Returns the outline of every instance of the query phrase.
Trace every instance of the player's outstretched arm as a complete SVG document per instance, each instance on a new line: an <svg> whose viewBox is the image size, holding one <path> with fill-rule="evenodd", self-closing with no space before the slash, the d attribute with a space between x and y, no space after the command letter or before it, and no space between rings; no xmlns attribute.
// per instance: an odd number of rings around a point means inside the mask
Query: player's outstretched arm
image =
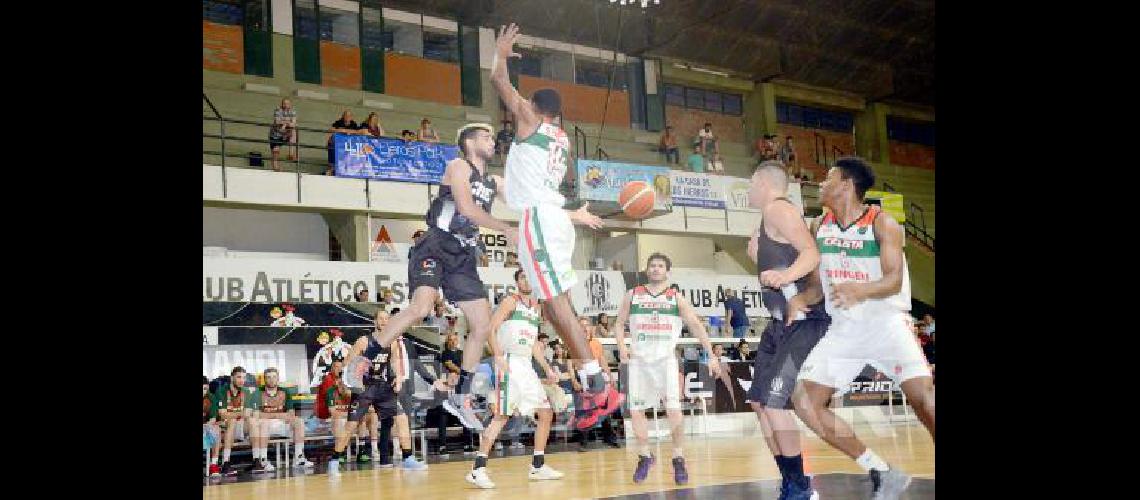
<svg viewBox="0 0 1140 500"><path fill-rule="evenodd" d="M573 224L584 225L588 226L594 229L599 229L605 226L601 218L588 212L589 202L584 202L581 207L574 211L567 210L567 213L570 219Z"/></svg>
<svg viewBox="0 0 1140 500"><path fill-rule="evenodd" d="M510 82L507 64L507 60L511 57L522 57L512 50L519 37L519 27L512 22L509 26L501 26L497 36L490 77L490 81L500 97L505 107L515 115L517 124L516 130L531 130L539 121L529 101L522 97Z"/></svg>
<svg viewBox="0 0 1140 500"><path fill-rule="evenodd" d="M619 361L624 363L628 362L631 349L626 346L625 341L625 325L628 319L630 312L630 304L632 299L633 291L628 289L620 303L618 313L611 328L611 332L617 343L619 354Z"/></svg>

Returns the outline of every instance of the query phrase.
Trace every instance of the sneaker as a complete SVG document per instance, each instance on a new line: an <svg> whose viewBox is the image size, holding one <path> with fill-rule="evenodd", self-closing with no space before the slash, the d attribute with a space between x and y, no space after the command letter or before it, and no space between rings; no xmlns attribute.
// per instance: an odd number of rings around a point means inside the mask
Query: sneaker
<svg viewBox="0 0 1140 500"><path fill-rule="evenodd" d="M263 459L262 462L263 472L275 472L276 468L274 464L267 459Z"/></svg>
<svg viewBox="0 0 1140 500"><path fill-rule="evenodd" d="M584 412L576 417L574 423L575 427L580 430L585 430L590 428L597 424L599 419L600 413L599 407L594 407L593 409Z"/></svg>
<svg viewBox="0 0 1140 500"><path fill-rule="evenodd" d="M416 460L414 456L409 456L404 458L401 462L401 468L405 470L425 470L429 467L426 463Z"/></svg>
<svg viewBox="0 0 1140 500"><path fill-rule="evenodd" d="M639 454L639 459L634 474L633 479L634 483L641 483L646 479L650 469L655 462L655 459L652 455L648 457Z"/></svg>
<svg viewBox="0 0 1140 500"><path fill-rule="evenodd" d="M604 403L598 402L599 406L602 410L600 414L600 417L608 416L618 410L625 401L625 395L617 391L612 384L607 384L604 391L600 396L604 397Z"/></svg>
<svg viewBox="0 0 1140 500"><path fill-rule="evenodd" d="M368 463L372 461L372 457L368 454L364 453L359 453L356 459L357 464L358 463Z"/></svg>
<svg viewBox="0 0 1140 500"><path fill-rule="evenodd" d="M788 481L788 488L785 498L788 500L819 500L819 494L812 488L810 478L805 476L801 484L794 481Z"/></svg>
<svg viewBox="0 0 1140 500"><path fill-rule="evenodd" d="M894 500L899 498L902 493L909 486L912 477L896 469L892 469L885 471L881 471L873 469L868 473L873 486L871 500Z"/></svg>
<svg viewBox="0 0 1140 500"><path fill-rule="evenodd" d="M490 489L495 487L495 485L490 479L486 472L485 467L481 467L481 468L469 471L465 477L466 481L482 489Z"/></svg>
<svg viewBox="0 0 1140 500"><path fill-rule="evenodd" d="M314 467L314 463L308 460L305 456L296 457L292 465L293 467L297 467L310 468Z"/></svg>
<svg viewBox="0 0 1140 500"><path fill-rule="evenodd" d="M549 466L544 464L542 467L538 468L531 467L528 476L531 481L545 480L554 480L561 479L565 474L554 469Z"/></svg>
<svg viewBox="0 0 1140 500"><path fill-rule="evenodd" d="M453 393L443 402L443 406L446 411L458 418L464 427L477 431L482 431L484 427L473 410L472 403L473 398L471 394L463 394Z"/></svg>
<svg viewBox="0 0 1140 500"><path fill-rule="evenodd" d="M683 485L687 483L689 478L683 457L674 457L672 461L675 483L679 485Z"/></svg>
<svg viewBox="0 0 1140 500"><path fill-rule="evenodd" d="M250 473L260 473L265 472L264 462L258 458L254 458L250 469Z"/></svg>
<svg viewBox="0 0 1140 500"><path fill-rule="evenodd" d="M231 462L227 461L222 463L220 470L222 475L229 476L236 476L238 473L236 469L232 466Z"/></svg>
<svg viewBox="0 0 1140 500"><path fill-rule="evenodd" d="M221 470L218 464L210 464L209 469L209 477L217 477L221 476Z"/></svg>
<svg viewBox="0 0 1140 500"><path fill-rule="evenodd" d="M340 464L341 460L335 457L331 458L328 463L327 472L330 476L336 476L340 475Z"/></svg>

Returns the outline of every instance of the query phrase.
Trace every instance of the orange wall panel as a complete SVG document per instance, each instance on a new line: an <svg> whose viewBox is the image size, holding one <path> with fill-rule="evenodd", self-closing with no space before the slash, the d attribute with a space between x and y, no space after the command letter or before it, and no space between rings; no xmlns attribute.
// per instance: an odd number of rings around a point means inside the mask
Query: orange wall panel
<svg viewBox="0 0 1140 500"><path fill-rule="evenodd" d="M671 105L665 105L666 124L673 126L679 140L679 145L683 143L691 144L706 122L712 124L712 130L715 136L726 141L743 143L745 140L743 116L734 116L701 110L692 109Z"/></svg>
<svg viewBox="0 0 1140 500"><path fill-rule="evenodd" d="M615 90L609 93L609 103L606 107L607 90L602 88L544 79L525 75L519 75L519 92L528 100L535 90L543 88L553 88L560 94L564 119L568 121L575 121L589 123L602 123L604 114L606 126L630 128L629 100L627 92Z"/></svg>
<svg viewBox="0 0 1140 500"><path fill-rule="evenodd" d="M361 89L361 64L359 48L322 40L320 44L321 85L349 89Z"/></svg>
<svg viewBox="0 0 1140 500"><path fill-rule="evenodd" d="M203 20L203 69L221 71L240 74L244 72L244 59L243 32L241 26L220 24Z"/></svg>
<svg viewBox="0 0 1140 500"><path fill-rule="evenodd" d="M812 172L812 178L817 181L821 180L825 177L828 167L824 164L823 149L827 150L827 158L833 158L832 148L837 146L843 153L836 153L837 156L855 154L854 138L852 134L819 129L806 128L784 124L777 124L777 145L783 145L786 136L792 136L797 158L797 162L801 168ZM820 155L818 162L816 156L816 137L817 133L823 140L819 141Z"/></svg>
<svg viewBox="0 0 1140 500"><path fill-rule="evenodd" d="M385 53L385 93L392 95L453 105L461 105L460 67L455 64L392 53Z"/></svg>
<svg viewBox="0 0 1140 500"><path fill-rule="evenodd" d="M931 170L935 170L935 148L926 145L896 141L890 141L890 162L894 164L917 167Z"/></svg>

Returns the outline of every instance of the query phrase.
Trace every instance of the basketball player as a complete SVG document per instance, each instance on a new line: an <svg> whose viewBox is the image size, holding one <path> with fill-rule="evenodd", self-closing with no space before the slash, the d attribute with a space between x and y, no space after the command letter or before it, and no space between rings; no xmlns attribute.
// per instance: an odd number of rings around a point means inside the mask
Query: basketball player
<svg viewBox="0 0 1140 500"><path fill-rule="evenodd" d="M646 273L648 284L630 289L622 300L613 329L621 362L628 366L628 393L633 426L639 449L638 461L633 478L634 483L643 483L655 461L648 440L648 426L645 410L658 407L663 401L672 434L673 444L673 466L675 484L682 485L688 482L682 446L684 433L680 399L681 395L678 363L675 352L677 341L681 334L683 321L696 335L707 353L713 350L705 329L688 300L674 288L669 286L668 273L671 269L671 261L665 254L653 253L647 258ZM708 367L714 378L720 375L722 369L716 356L709 356ZM625 345L625 322L629 320L632 348Z"/></svg>
<svg viewBox="0 0 1140 500"><path fill-rule="evenodd" d="M532 365L532 358L545 371L547 380L557 382L557 375L545 358L543 345L536 341L541 318L538 301L531 297L531 290L524 271L518 270L514 275L518 291L503 298L490 322L498 335L489 342L495 362L498 389L494 392L493 419L481 435L480 446L472 470L464 476L468 482L480 488L489 489L495 486L486 472L488 454L503 427L513 415L534 417L537 421L532 462L528 476L530 480L553 480L563 478L563 473L545 464L544 450L553 420L553 412L545 391Z"/></svg>
<svg viewBox="0 0 1140 500"><path fill-rule="evenodd" d="M819 251L798 209L787 197L787 172L781 161L770 160L760 163L752 176L749 192L750 205L762 211L760 227L749 243L748 253L756 263L762 288L761 297L772 317L761 337L753 367L753 382L747 396L759 419L764 438L773 454L782 478L780 499L817 499L809 478L804 475L799 427L795 421L791 396L799 370L804 360L826 332L830 320L820 306L809 309L805 301L809 279L814 279L818 289L818 275L813 273L820 261Z"/></svg>
<svg viewBox="0 0 1140 500"><path fill-rule="evenodd" d="M574 223L597 229L603 225L600 218L588 212L588 202L575 211L562 210L565 200L558 190L568 167L569 141L566 134L554 121L560 113L561 103L559 94L554 89L538 89L529 101L522 97L509 81L506 62L509 57L521 57L512 49L520 34L514 23L501 29L497 38L490 79L507 109L516 117L518 134L508 154L505 167L505 198L509 206L522 214L518 247L519 262L534 290L535 297L543 301L546 317L552 324L587 378L589 383L586 388L594 402L593 419L578 419L577 426L583 428L618 409L624 399L603 377L599 363L593 359L567 293L578 281L571 263L576 237Z"/></svg>
<svg viewBox="0 0 1140 500"><path fill-rule="evenodd" d="M252 425L257 425L252 413L252 397L243 387L245 381L246 373L242 367L238 366L231 369L230 384L220 389L219 394L215 397L218 406L217 415L222 427L224 445L222 459L221 474L228 476L237 476L237 471L230 464L231 448L236 436L241 436L237 439L245 439L245 436L252 436ZM255 456L254 467L258 464Z"/></svg>
<svg viewBox="0 0 1140 500"><path fill-rule="evenodd" d="M429 229L415 245L409 255L409 286L413 291L409 306L392 317L385 328L377 325L379 335L375 340L385 348L391 347L393 340L433 311L441 288L447 299L457 303L467 319L469 329L459 386L453 396L443 404L447 410L458 417L465 427L481 430L482 424L472 410L468 389L470 373L478 364L478 355L489 334L490 305L486 291L477 271L480 256L485 254L478 227L485 227L504 233L510 245L517 240L517 230L506 223L490 216L493 201L503 182L499 176L486 174L486 163L495 155L491 125L472 122L458 130L457 141L462 157L449 161L442 178L438 195L432 202L426 217Z"/></svg>
<svg viewBox="0 0 1140 500"><path fill-rule="evenodd" d="M376 329L372 334L359 337L354 343L347 359L351 360L361 355L369 361L363 377L364 388L360 390L353 388L353 398L349 408L345 432L335 438L334 452L329 462L328 471L332 477L340 474L340 463L344 460L349 438L355 433L360 422L368 412L368 408L373 408L380 420L380 467L391 467L391 432L394 417L398 411L396 399L399 388L399 375L392 361L391 349L380 342L380 330ZM342 378L350 375L345 373Z"/></svg>
<svg viewBox="0 0 1140 500"><path fill-rule="evenodd" d="M867 363L899 383L920 420L934 438L934 390L930 370L914 336L905 326L910 304L909 278L902 248L903 233L898 223L876 205L865 205L862 199L875 180L871 167L861 158L847 157L838 160L820 185L820 202L830 211L813 224L821 257L819 272L821 287L814 292L825 297L825 307L832 320L827 332L804 361L794 399L795 411L811 429L828 443L854 459L869 474L873 488L872 498L897 499L910 483L910 476L890 466L860 441L848 425L826 406L836 390L844 391Z"/></svg>
<svg viewBox="0 0 1140 500"><path fill-rule="evenodd" d="M259 431L253 441L255 466L252 472L272 472L277 469L267 458L268 441L274 437L292 438L295 451L293 466L310 468L314 465L304 457L305 429L303 420L296 416L293 403L287 392L279 387L279 371L271 366L263 372L265 386L255 394L254 403L255 414L258 420ZM260 457L260 468L255 462Z"/></svg>

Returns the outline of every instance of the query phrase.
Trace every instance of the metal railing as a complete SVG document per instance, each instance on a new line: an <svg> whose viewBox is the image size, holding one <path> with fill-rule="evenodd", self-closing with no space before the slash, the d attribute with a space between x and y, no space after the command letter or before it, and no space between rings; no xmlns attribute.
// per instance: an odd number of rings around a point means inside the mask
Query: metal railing
<svg viewBox="0 0 1140 500"><path fill-rule="evenodd" d="M596 150L595 155L595 160L610 160L610 155L603 149L599 146Z"/></svg>
<svg viewBox="0 0 1140 500"><path fill-rule="evenodd" d="M574 153L575 157L583 157L582 153L587 150L587 136L583 130L575 124L573 128L574 138Z"/></svg>
<svg viewBox="0 0 1140 500"><path fill-rule="evenodd" d="M935 251L935 237L929 233L926 226L924 209L915 202L911 202L908 206L906 219L904 227L908 235L913 237L921 242L931 250ZM883 181L883 190L893 193L900 193L889 182Z"/></svg>

